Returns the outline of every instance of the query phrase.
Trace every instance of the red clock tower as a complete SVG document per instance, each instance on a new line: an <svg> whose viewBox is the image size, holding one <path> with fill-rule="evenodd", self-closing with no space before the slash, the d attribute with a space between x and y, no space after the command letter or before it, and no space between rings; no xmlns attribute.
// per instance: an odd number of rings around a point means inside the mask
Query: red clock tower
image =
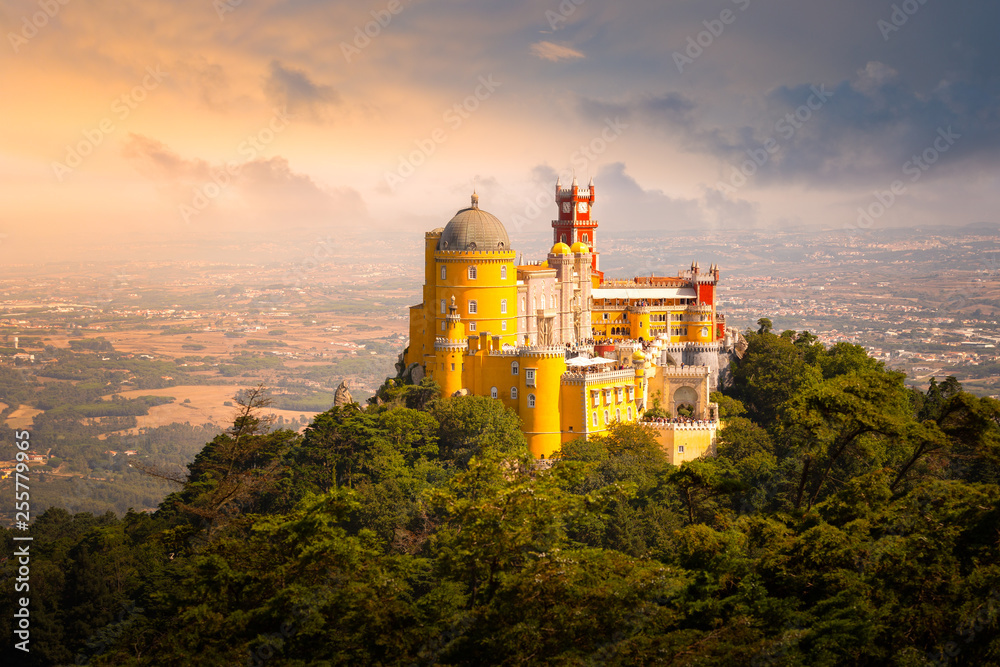
<svg viewBox="0 0 1000 667"><path fill-rule="evenodd" d="M564 243L571 246L580 241L589 248L593 256L592 265L595 272L599 270L598 252L596 250L596 231L598 224L592 217L592 208L595 198L595 190L592 178L588 187L579 189L576 177L574 177L571 188L563 188L558 178L555 188L555 198L558 208L558 219L552 221L554 243Z"/></svg>

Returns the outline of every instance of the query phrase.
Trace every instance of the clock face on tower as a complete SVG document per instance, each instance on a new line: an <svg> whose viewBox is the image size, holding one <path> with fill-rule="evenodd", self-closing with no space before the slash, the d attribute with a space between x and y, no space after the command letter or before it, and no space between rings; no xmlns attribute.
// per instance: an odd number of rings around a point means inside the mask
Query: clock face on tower
<svg viewBox="0 0 1000 667"><path fill-rule="evenodd" d="M569 213L571 210L572 205L571 202L563 202L562 207L562 211L565 213Z"/></svg>
<svg viewBox="0 0 1000 667"><path fill-rule="evenodd" d="M587 212L588 208L588 202L584 202L580 201L582 202L578 202L577 208L578 212L582 214Z"/></svg>

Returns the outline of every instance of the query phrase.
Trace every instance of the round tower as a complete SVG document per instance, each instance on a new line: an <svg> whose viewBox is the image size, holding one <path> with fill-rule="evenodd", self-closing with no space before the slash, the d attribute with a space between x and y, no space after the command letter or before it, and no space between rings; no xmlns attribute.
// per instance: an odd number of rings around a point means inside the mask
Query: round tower
<svg viewBox="0 0 1000 667"><path fill-rule="evenodd" d="M458 313L455 298L452 297L448 313L446 317L446 328L445 335L437 339L435 346L436 367L431 374L441 387L443 396L450 397L463 388L464 355L468 345L465 333L465 327Z"/></svg>
<svg viewBox="0 0 1000 667"><path fill-rule="evenodd" d="M446 326L447 304L454 298L457 310L468 334L487 332L501 337L501 344L516 344L517 314L517 282L514 252L503 224L493 215L480 209L478 195L474 193L471 200L471 206L456 213L439 235L433 256L434 294L431 307L436 309L435 327L441 336Z"/></svg>
<svg viewBox="0 0 1000 667"><path fill-rule="evenodd" d="M561 422L560 397L561 379L567 368L564 349L556 347L525 349L520 355L521 374L523 385L519 394L518 412L523 422L523 430L527 438L529 449L536 458L549 458L561 448Z"/></svg>

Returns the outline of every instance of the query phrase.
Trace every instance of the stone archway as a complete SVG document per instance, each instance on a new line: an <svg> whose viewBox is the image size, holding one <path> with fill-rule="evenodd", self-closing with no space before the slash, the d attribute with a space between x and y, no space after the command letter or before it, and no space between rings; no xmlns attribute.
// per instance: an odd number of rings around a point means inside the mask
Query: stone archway
<svg viewBox="0 0 1000 667"><path fill-rule="evenodd" d="M701 414L698 397L698 394L693 387L683 386L674 391L672 402L672 414L677 417L685 416L695 418Z"/></svg>

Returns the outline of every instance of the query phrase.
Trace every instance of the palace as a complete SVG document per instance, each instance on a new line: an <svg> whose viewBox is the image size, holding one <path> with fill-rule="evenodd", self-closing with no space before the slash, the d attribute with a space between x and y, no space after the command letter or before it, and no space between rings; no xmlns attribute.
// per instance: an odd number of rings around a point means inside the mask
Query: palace
<svg viewBox="0 0 1000 667"><path fill-rule="evenodd" d="M471 394L495 398L519 413L532 455L540 459L551 458L565 441L605 433L613 423L644 420L656 430L659 442L675 465L713 451L718 422L717 406L708 399L739 338L726 329L724 316L716 311L717 266L703 273L696 262L677 276L607 279L601 270L596 240L598 221L591 216L596 198L593 181L584 189L574 180L571 187L554 186L558 218L552 222L554 244L544 261L518 265L507 232L499 219L479 207L479 196L473 193L470 207L458 211L445 227L425 233L425 278L422 303L410 308L410 345L401 356L400 374L417 383L425 374L439 383L445 396ZM645 410L658 407L670 417L644 418Z"/></svg>

